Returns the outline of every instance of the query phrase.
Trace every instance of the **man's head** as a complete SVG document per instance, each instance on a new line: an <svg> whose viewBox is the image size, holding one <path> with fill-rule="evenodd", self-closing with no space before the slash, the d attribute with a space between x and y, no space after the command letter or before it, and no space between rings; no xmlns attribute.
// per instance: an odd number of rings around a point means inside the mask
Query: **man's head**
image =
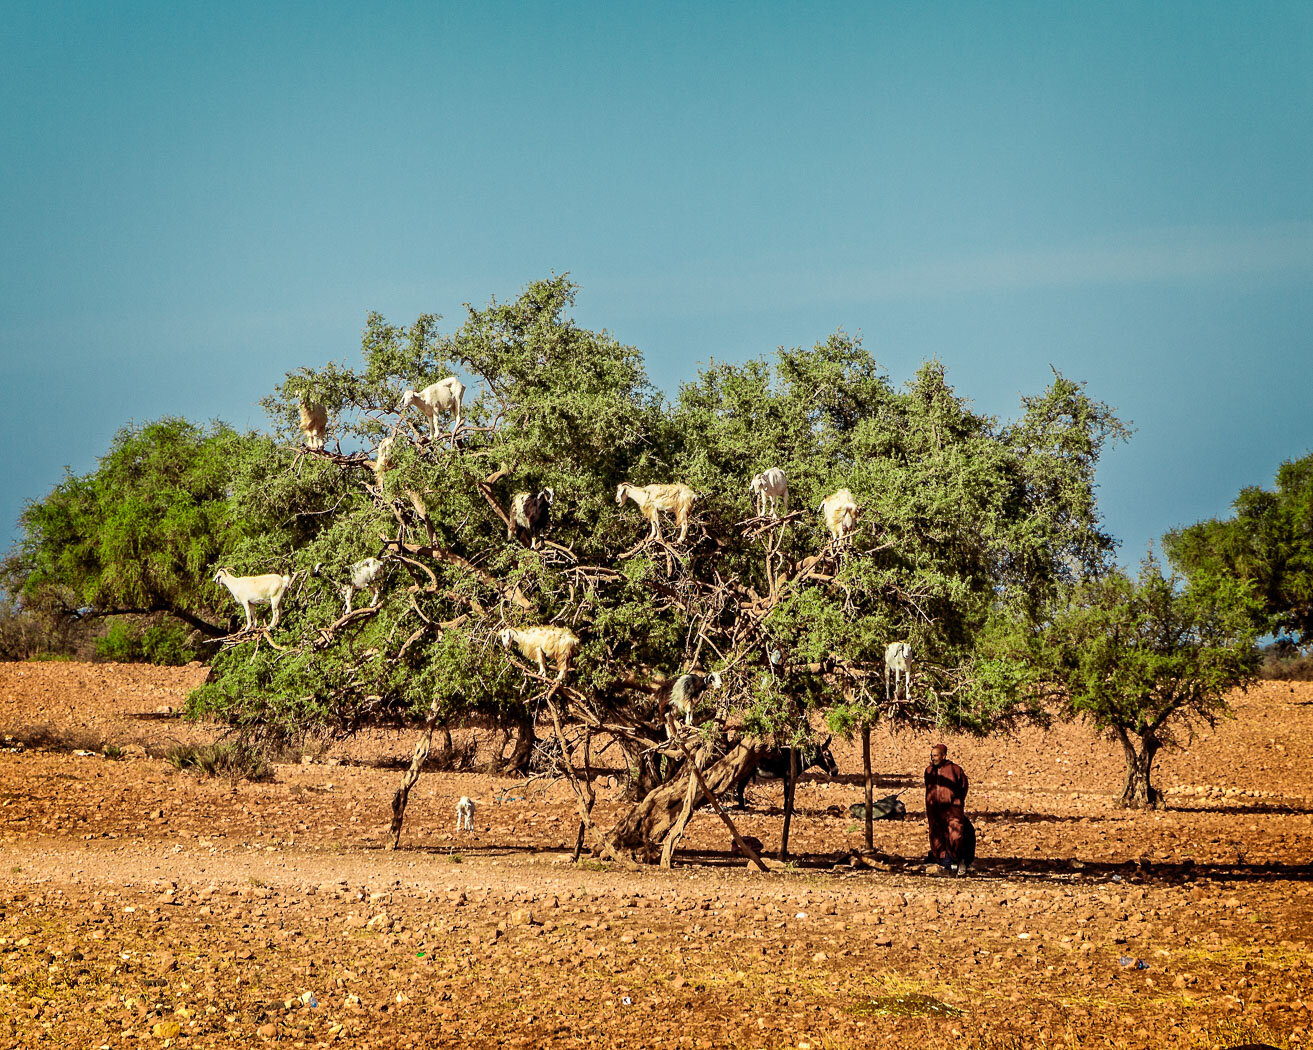
<svg viewBox="0 0 1313 1050"><path fill-rule="evenodd" d="M947 760L947 746L941 743L938 743L932 746L930 753L930 759L931 765L937 767L942 764Z"/></svg>

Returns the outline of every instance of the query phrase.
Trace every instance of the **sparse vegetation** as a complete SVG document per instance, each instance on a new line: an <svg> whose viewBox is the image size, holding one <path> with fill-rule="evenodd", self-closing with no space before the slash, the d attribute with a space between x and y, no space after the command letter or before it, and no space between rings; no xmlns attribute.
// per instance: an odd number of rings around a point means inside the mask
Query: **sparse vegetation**
<svg viewBox="0 0 1313 1050"><path fill-rule="evenodd" d="M164 758L179 771L193 770L203 775L255 781L265 781L273 779L275 771L265 752L248 741L240 738L233 738L202 745L181 744L169 749Z"/></svg>

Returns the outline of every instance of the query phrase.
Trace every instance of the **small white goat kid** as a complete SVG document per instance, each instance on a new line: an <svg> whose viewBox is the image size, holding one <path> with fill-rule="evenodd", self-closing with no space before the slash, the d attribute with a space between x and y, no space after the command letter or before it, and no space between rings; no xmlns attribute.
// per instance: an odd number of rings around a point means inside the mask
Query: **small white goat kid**
<svg viewBox="0 0 1313 1050"><path fill-rule="evenodd" d="M385 564L377 558L370 556L350 566L351 581L343 586L342 590L345 600L344 616L350 614L352 610L354 592L373 588L371 607L378 604L381 592L381 579Z"/></svg>
<svg viewBox="0 0 1313 1050"><path fill-rule="evenodd" d="M638 486L622 481L616 491L616 505L623 505L626 498L633 499L642 514L651 524L649 539L661 539L659 512L673 513L676 522L680 527L679 542L683 541L686 536L693 502L699 497L686 485L681 483Z"/></svg>
<svg viewBox="0 0 1313 1050"><path fill-rule="evenodd" d="M525 657L538 663L540 674L547 676L546 660L551 659L558 671L558 677L563 677L581 640L567 628L549 626L536 626L523 629L505 628L498 635L501 644L509 650L513 643Z"/></svg>
<svg viewBox="0 0 1313 1050"><path fill-rule="evenodd" d="M463 829L473 833L473 818L476 806L475 801L466 796L461 796L456 805L456 834L460 833Z"/></svg>
<svg viewBox="0 0 1313 1050"><path fill-rule="evenodd" d="M842 542L848 538L856 527L859 509L849 489L842 488L823 500L819 507L831 536L837 541Z"/></svg>
<svg viewBox="0 0 1313 1050"><path fill-rule="evenodd" d="M327 430L327 410L321 405L302 401L299 405L299 426L305 437L305 447L312 449L323 449Z"/></svg>
<svg viewBox="0 0 1313 1050"><path fill-rule="evenodd" d="M241 605L246 617L246 629L254 628L251 605L269 603L272 610L271 629L278 624L281 600L292 581L292 576L273 574L243 577L235 576L230 569L221 567L213 577L214 582L224 584Z"/></svg>
<svg viewBox="0 0 1313 1050"><path fill-rule="evenodd" d="M899 641L887 644L885 655L885 668L886 698L891 700L897 697L900 675L903 683L903 698L909 701L913 665L913 649L909 642Z"/></svg>
<svg viewBox="0 0 1313 1050"><path fill-rule="evenodd" d="M465 386L457 377L453 376L436 382L417 392L410 388L403 393L400 409L402 413L413 404L429 419L433 440L438 437L438 416L454 416L453 433L459 428L461 421L461 412Z"/></svg>
<svg viewBox="0 0 1313 1050"><path fill-rule="evenodd" d="M766 515L769 502L771 516L776 517L788 514L788 488L786 476L781 469L773 467L753 477L751 483L751 490L754 495L758 515Z"/></svg>

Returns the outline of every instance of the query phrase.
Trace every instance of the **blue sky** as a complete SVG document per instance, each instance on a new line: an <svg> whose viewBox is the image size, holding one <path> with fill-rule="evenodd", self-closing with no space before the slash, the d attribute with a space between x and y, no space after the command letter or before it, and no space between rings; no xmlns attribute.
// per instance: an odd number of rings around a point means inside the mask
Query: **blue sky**
<svg viewBox="0 0 1313 1050"><path fill-rule="evenodd" d="M10 534L24 501L45 494L68 467L89 470L120 424L174 414L262 427L258 401L289 368L355 357L367 310L403 323L428 310L458 326L462 303L512 296L530 279L567 270L581 286L576 317L644 350L653 379L671 392L709 359L740 360L846 329L860 334L897 383L932 356L979 409L1008 416L1058 368L1116 407L1137 429L1100 467L1101 507L1130 564L1167 528L1224 512L1241 485L1269 484L1279 462L1313 450L1313 4L1302 2L698 4L97 4L17 1L0 12L0 359L3 439L12 460L0 496L0 519Z"/></svg>

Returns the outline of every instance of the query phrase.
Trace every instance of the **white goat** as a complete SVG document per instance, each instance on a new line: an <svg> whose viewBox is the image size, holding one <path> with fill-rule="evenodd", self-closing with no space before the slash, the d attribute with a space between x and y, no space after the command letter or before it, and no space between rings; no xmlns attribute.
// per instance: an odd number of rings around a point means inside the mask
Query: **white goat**
<svg viewBox="0 0 1313 1050"><path fill-rule="evenodd" d="M914 663L912 646L908 642L899 641L887 644L885 655L885 669L886 699L891 700L897 697L900 675L903 682L903 698L909 701L911 681Z"/></svg>
<svg viewBox="0 0 1313 1050"><path fill-rule="evenodd" d="M652 524L649 539L661 539L659 512L663 511L673 513L676 522L680 527L679 542L683 541L686 537L691 509L698 496L686 485L681 483L638 486L623 481L618 487L616 494L616 505L623 505L626 498L632 499L638 506L642 515Z"/></svg>
<svg viewBox="0 0 1313 1050"><path fill-rule="evenodd" d="M772 517L788 514L788 486L786 476L781 469L773 467L753 477L750 485L756 501L758 514L764 515L769 501ZM782 501L782 510L779 509Z"/></svg>
<svg viewBox="0 0 1313 1050"><path fill-rule="evenodd" d="M476 806L475 801L466 796L461 796L456 805L456 834L460 833L462 829L473 832L473 818Z"/></svg>
<svg viewBox="0 0 1313 1050"><path fill-rule="evenodd" d="M856 527L859 509L849 489L842 488L823 500L819 507L831 536L837 541L842 542L848 538Z"/></svg>
<svg viewBox="0 0 1313 1050"><path fill-rule="evenodd" d="M353 596L355 591L362 591L372 586L371 607L378 604L381 592L381 579L385 564L376 557L370 556L350 566L351 581L343 586L342 590L345 600L345 615L352 613Z"/></svg>
<svg viewBox="0 0 1313 1050"><path fill-rule="evenodd" d="M246 630L254 626L251 605L269 603L272 610L271 629L278 624L281 600L292 581L292 575L268 574L244 577L235 576L230 569L221 567L213 578L215 583L223 583L242 606L246 617Z"/></svg>
<svg viewBox="0 0 1313 1050"><path fill-rule="evenodd" d="M558 677L563 677L580 642L579 638L566 628L551 626L536 626L523 629L506 628L499 632L498 636L501 643L508 651L514 643L525 657L536 661L543 677L547 675L546 660L551 659L558 671Z"/></svg>
<svg viewBox="0 0 1313 1050"><path fill-rule="evenodd" d="M418 408L429 420L434 441L438 435L438 416L454 415L453 434L459 428L461 421L461 412L465 386L457 377L453 376L436 382L417 392L412 389L405 390L403 394L400 409L403 413L412 405Z"/></svg>
<svg viewBox="0 0 1313 1050"><path fill-rule="evenodd" d="M326 409L321 405L313 403L301 402L299 406L299 426L305 437L305 444L308 449L323 449L325 441L328 417Z"/></svg>
<svg viewBox="0 0 1313 1050"><path fill-rule="evenodd" d="M377 448L374 459L367 462L374 472L377 482L381 484L383 474L393 466L390 458L395 442L395 435L389 435L381 440Z"/></svg>

